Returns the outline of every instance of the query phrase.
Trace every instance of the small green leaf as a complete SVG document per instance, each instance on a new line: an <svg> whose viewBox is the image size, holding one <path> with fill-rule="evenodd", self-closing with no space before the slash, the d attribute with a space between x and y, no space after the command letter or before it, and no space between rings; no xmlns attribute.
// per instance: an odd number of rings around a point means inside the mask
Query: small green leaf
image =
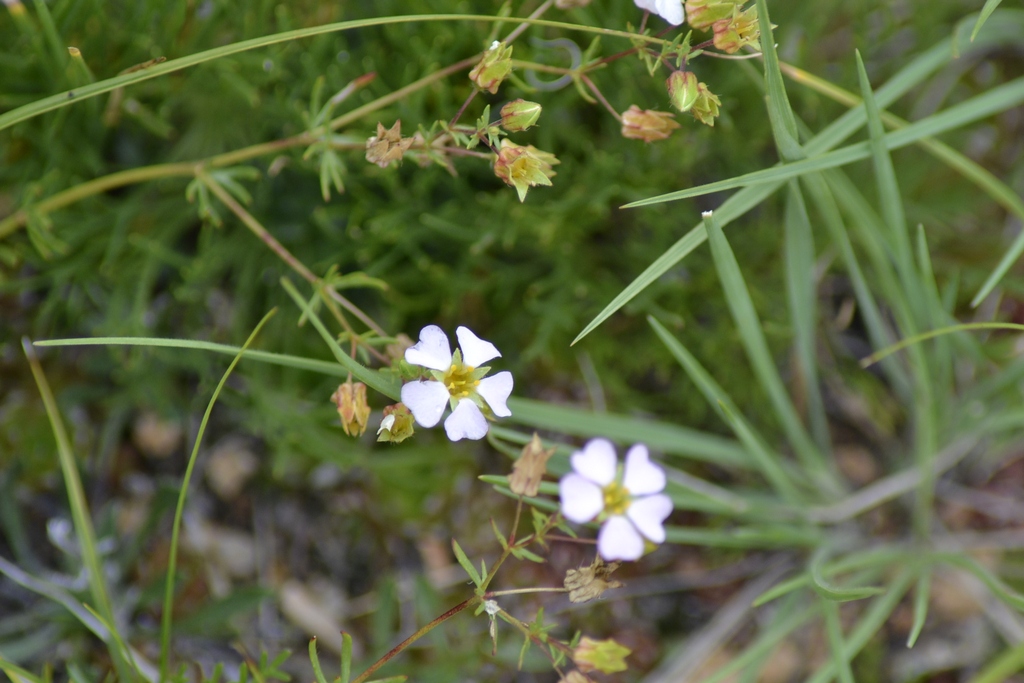
<svg viewBox="0 0 1024 683"><path fill-rule="evenodd" d="M322 671L319 661L316 646L316 638L314 635L309 642L309 655L311 663L317 683L327 683L326 679ZM344 682L347 683L347 677Z"/></svg>
<svg viewBox="0 0 1024 683"><path fill-rule="evenodd" d="M453 538L452 543L453 550L459 563L473 581L475 585L479 587L482 583L482 579L469 559L459 545L457 541Z"/></svg>
<svg viewBox="0 0 1024 683"><path fill-rule="evenodd" d="M508 549L508 543L506 537L501 533L496 524L493 518L491 518L490 521L492 529L503 550Z"/></svg>
<svg viewBox="0 0 1024 683"><path fill-rule="evenodd" d="M341 662L341 683L348 683L350 679L351 673L353 642L352 638L346 631L341 633L343 641L342 645Z"/></svg>

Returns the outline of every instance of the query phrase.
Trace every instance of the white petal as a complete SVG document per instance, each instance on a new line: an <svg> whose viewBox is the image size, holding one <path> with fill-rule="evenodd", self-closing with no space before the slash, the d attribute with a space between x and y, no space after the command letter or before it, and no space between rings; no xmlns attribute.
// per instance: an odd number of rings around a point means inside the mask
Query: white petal
<svg viewBox="0 0 1024 683"><path fill-rule="evenodd" d="M592 520L604 509L603 491L596 484L575 473L566 474L560 481L559 486L562 513L566 519L576 523L582 523Z"/></svg>
<svg viewBox="0 0 1024 683"><path fill-rule="evenodd" d="M626 453L623 484L633 496L641 496L661 492L666 486L666 476L663 469L650 461L647 448L642 444L636 444Z"/></svg>
<svg viewBox="0 0 1024 683"><path fill-rule="evenodd" d="M673 507L671 500L666 495L658 494L637 499L632 502L627 510L626 514L643 536L655 543L662 543L665 539L665 532L662 525L665 519L671 514Z"/></svg>
<svg viewBox="0 0 1024 683"><path fill-rule="evenodd" d="M635 5L641 9L654 13L658 12L656 0L634 0Z"/></svg>
<svg viewBox="0 0 1024 683"><path fill-rule="evenodd" d="M463 326L459 326L456 332L464 363L469 366L478 367L490 360L502 356L493 344L478 337L470 330Z"/></svg>
<svg viewBox="0 0 1024 683"><path fill-rule="evenodd" d="M574 470L579 474L602 487L607 485L615 479L617 462L617 457L615 448L611 442L605 439L599 438L587 442L581 451L575 452L571 457L571 463Z"/></svg>
<svg viewBox="0 0 1024 683"><path fill-rule="evenodd" d="M478 406L469 399L461 399L452 413L446 420L444 424L447 436L452 441L457 441L466 438L474 440L482 439L487 433L488 429L487 421Z"/></svg>
<svg viewBox="0 0 1024 683"><path fill-rule="evenodd" d="M435 426L439 421L448 403L450 394L442 382L434 381L413 381L402 385L401 396L402 402L408 407L418 424L427 428Z"/></svg>
<svg viewBox="0 0 1024 683"><path fill-rule="evenodd" d="M493 376L481 379L476 391L486 402L496 416L501 417L507 417L511 415L511 411L507 407L506 402L513 388L513 379L511 373L505 370Z"/></svg>
<svg viewBox="0 0 1024 683"><path fill-rule="evenodd" d="M380 426L377 432L378 436L385 430L389 430L393 427L396 420L395 416L392 414L384 417L381 422Z"/></svg>
<svg viewBox="0 0 1024 683"><path fill-rule="evenodd" d="M684 21L685 13L682 0L656 0L656 8L655 12L669 23L675 25L679 25Z"/></svg>
<svg viewBox="0 0 1024 683"><path fill-rule="evenodd" d="M633 561L638 559L642 556L644 547L643 539L631 523L623 516L615 515L608 518L598 535L598 550L602 558L608 561L619 560Z"/></svg>
<svg viewBox="0 0 1024 683"><path fill-rule="evenodd" d="M433 325L428 325L421 330L418 343L406 350L404 359L411 364L418 365L440 371L446 371L450 368L452 361L452 354L448 338L440 327Z"/></svg>

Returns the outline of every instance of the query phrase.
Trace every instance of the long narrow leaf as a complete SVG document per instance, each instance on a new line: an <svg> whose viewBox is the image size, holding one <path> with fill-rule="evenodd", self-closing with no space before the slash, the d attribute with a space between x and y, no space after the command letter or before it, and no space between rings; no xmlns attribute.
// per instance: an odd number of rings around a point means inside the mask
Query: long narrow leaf
<svg viewBox="0 0 1024 683"><path fill-rule="evenodd" d="M185 501L193 470L198 457L199 448L214 406L228 378L241 359L244 352L254 340L264 325L277 310L272 308L257 325L225 371L212 395L200 424L184 475L178 498L173 521L167 571L166 576L160 634L160 681L168 680L171 630L173 614L174 583L176 571L180 531Z"/></svg>
<svg viewBox="0 0 1024 683"><path fill-rule="evenodd" d="M662 341L679 362L692 380L708 401L731 428L753 457L756 464L770 484L787 502L794 503L800 500L800 494L782 466L779 456L768 449L763 440L740 413L733 402L703 367L676 338L653 317L648 317L649 322Z"/></svg>
<svg viewBox="0 0 1024 683"><path fill-rule="evenodd" d="M909 235L894 166L884 142L885 133L878 107L872 92L860 53L855 51L861 94L865 108L869 138L869 145L879 199L889 242L893 246L898 273L912 312L921 315L927 311L921 289L920 280L914 268ZM911 318L916 327L907 330L911 335L919 329L922 321Z"/></svg>
<svg viewBox="0 0 1024 683"><path fill-rule="evenodd" d="M868 642L871 638L875 636L901 600L913 579L911 571L902 571L892 582L886 594L878 597L866 611L859 621L850 632L846 640L844 650L845 657L848 661L853 659ZM809 679L807 683L826 683L837 675L834 663L830 662Z"/></svg>
<svg viewBox="0 0 1024 683"><path fill-rule="evenodd" d="M827 420L819 382L816 353L817 295L815 284L815 251L813 233L804 200L799 185L791 181L788 190L785 217L784 259L787 294L794 336L795 355L804 393L806 397L807 413L812 434L818 448L823 452L828 452L831 446Z"/></svg>
<svg viewBox="0 0 1024 683"><path fill-rule="evenodd" d="M781 72L766 0L757 0L756 4L758 15L760 36L759 40L764 64L767 104L767 108L776 146L782 159L788 161L801 159L806 156L799 143L796 122L785 88L785 83Z"/></svg>
<svg viewBox="0 0 1024 683"><path fill-rule="evenodd" d="M883 138L884 148L890 151L915 143L925 138L946 132L1020 105L1024 100L1024 78L1019 78L899 130L888 133ZM871 152L869 142L863 142L850 145L841 149L805 159L742 175L731 179L668 193L626 204L621 208L634 208L684 199L722 191L761 184L774 184L817 171L839 167L870 158Z"/></svg>
<svg viewBox="0 0 1024 683"><path fill-rule="evenodd" d="M231 55L277 44L320 35L367 27L409 23L440 22L504 22L509 20L506 16L462 14L424 14L420 15L389 16L333 23L269 35L238 42L168 61L45 98L0 115L0 130L61 107L117 89ZM515 18L516 22L585 32L634 40L643 40L651 42L666 42L659 39L628 32L534 18Z"/></svg>
<svg viewBox="0 0 1024 683"><path fill-rule="evenodd" d="M875 348L884 348L893 343L894 337L883 319L880 308L869 286L854 250L841 215L830 187L820 176L810 175L803 178L803 182L816 206L834 244L839 251L840 258L849 276L860 311L864 319L869 339ZM901 397L910 398L910 381L903 368L896 363L890 362L881 366Z"/></svg>
<svg viewBox="0 0 1024 683"><path fill-rule="evenodd" d="M605 413L596 414L566 406L553 405L530 399L513 397L507 402L513 414L508 420L523 425L587 437L602 436L625 444L643 442L650 447L667 454L744 469L753 466L750 456L741 445L732 440L667 423ZM94 345L133 346L201 350L234 356L242 350L238 347L203 341L137 337L99 337L36 341L34 345L42 347L85 346ZM349 371L338 363L264 351L248 349L242 353L242 358L339 377L346 377Z"/></svg>
<svg viewBox="0 0 1024 683"><path fill-rule="evenodd" d="M843 636L838 603L821 597L823 613L834 666L839 673L838 678L841 683L855 683L849 660L846 655L846 647Z"/></svg>
<svg viewBox="0 0 1024 683"><path fill-rule="evenodd" d="M76 537L79 543L92 598L99 613L107 624L116 624L103 570L97 547L95 532L75 457L54 396L30 341L24 337L23 349L44 405L57 446L59 463L64 480ZM105 641L120 678L129 677L130 665L115 639L111 637Z"/></svg>
<svg viewBox="0 0 1024 683"><path fill-rule="evenodd" d="M976 23L971 33L970 39L973 43L977 36L991 15L998 7L1001 4L1002 0L987 0L979 15Z"/></svg>
<svg viewBox="0 0 1024 683"><path fill-rule="evenodd" d="M703 215L714 262L730 312L739 332L740 338L758 381L768 395L770 404L784 431L802 464L823 484L835 491L837 487L826 468L822 452L815 446L800 419L783 383L767 345L763 330L738 263L727 239L712 212L707 212Z"/></svg>

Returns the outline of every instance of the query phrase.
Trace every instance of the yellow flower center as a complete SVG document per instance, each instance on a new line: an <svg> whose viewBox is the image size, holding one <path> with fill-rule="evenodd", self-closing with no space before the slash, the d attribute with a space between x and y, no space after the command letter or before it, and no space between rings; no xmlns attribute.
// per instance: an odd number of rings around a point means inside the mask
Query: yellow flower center
<svg viewBox="0 0 1024 683"><path fill-rule="evenodd" d="M616 515L624 515L629 506L630 498L630 493L628 489L617 482L612 482L603 489L605 509L609 514Z"/></svg>
<svg viewBox="0 0 1024 683"><path fill-rule="evenodd" d="M458 399L467 397L476 392L476 388L481 382L472 377L475 367L461 364L452 364L450 368L445 375L444 383L452 397Z"/></svg>

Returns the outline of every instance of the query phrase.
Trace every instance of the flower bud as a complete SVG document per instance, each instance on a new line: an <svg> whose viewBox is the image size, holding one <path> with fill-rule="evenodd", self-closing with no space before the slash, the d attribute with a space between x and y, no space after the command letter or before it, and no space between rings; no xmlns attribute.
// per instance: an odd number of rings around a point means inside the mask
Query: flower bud
<svg viewBox="0 0 1024 683"><path fill-rule="evenodd" d="M691 109L691 112L697 120L709 126L714 126L714 119L719 116L720 106L721 103L718 97L711 92L704 83L699 83L697 100Z"/></svg>
<svg viewBox="0 0 1024 683"><path fill-rule="evenodd" d="M517 99L504 105L501 110L502 127L508 132L518 132L526 130L535 125L543 109L539 104L521 99Z"/></svg>
<svg viewBox="0 0 1024 683"><path fill-rule="evenodd" d="M383 125L378 122L376 135L369 138L366 144L366 160L384 169L395 161L401 161L405 152L410 148L413 142L411 138L401 139L401 121L397 120L391 129L385 129Z"/></svg>
<svg viewBox="0 0 1024 683"><path fill-rule="evenodd" d="M534 433L532 440L524 447L519 458L513 465L513 472L509 478L509 487L515 494L533 497L537 495L540 482L546 472L546 464L548 460L554 453L555 449L545 449L538 435Z"/></svg>
<svg viewBox="0 0 1024 683"><path fill-rule="evenodd" d="M379 429L377 441L382 442L400 443L414 433L414 427L413 416L403 403L388 406L383 409L383 418Z"/></svg>
<svg viewBox="0 0 1024 683"><path fill-rule="evenodd" d="M683 113L689 111L699 96L697 76L692 72L674 71L666 81L671 104Z"/></svg>
<svg viewBox="0 0 1024 683"><path fill-rule="evenodd" d="M688 19L687 23L694 29L706 29L717 21L731 17L735 8L743 4L743 0L686 0L685 5L686 15Z"/></svg>
<svg viewBox="0 0 1024 683"><path fill-rule="evenodd" d="M587 637L583 637L573 652L572 658L581 672L586 673L596 670L606 673L613 673L623 671L628 668L624 658L630 654L631 650L619 644L612 639L597 641Z"/></svg>
<svg viewBox="0 0 1024 683"><path fill-rule="evenodd" d="M756 6L752 6L741 13L735 6L730 17L714 22L713 27L714 34L713 41L716 48L728 54L736 53L745 46L750 45L759 50L759 26Z"/></svg>
<svg viewBox="0 0 1024 683"><path fill-rule="evenodd" d="M358 437L365 431L370 411L366 397L366 385L360 382L354 383L350 380L339 386L331 398L337 407L341 422L346 435Z"/></svg>
<svg viewBox="0 0 1024 683"><path fill-rule="evenodd" d="M539 150L531 145L523 146L511 142L507 139L503 139L494 167L495 174L507 184L514 187L517 191L521 202L524 200L529 188L538 185L551 186L550 178L557 174L552 169L553 165L560 163L553 154Z"/></svg>
<svg viewBox="0 0 1024 683"><path fill-rule="evenodd" d="M673 119L672 113L649 110L642 110L636 105L631 105L629 109L622 114L622 135L627 138L643 140L648 143L657 140L662 140L668 138L673 130L680 127Z"/></svg>
<svg viewBox="0 0 1024 683"><path fill-rule="evenodd" d="M477 87L492 94L496 93L501 83L512 71L511 63L512 47L498 41L494 41L481 60L470 73L469 77Z"/></svg>

